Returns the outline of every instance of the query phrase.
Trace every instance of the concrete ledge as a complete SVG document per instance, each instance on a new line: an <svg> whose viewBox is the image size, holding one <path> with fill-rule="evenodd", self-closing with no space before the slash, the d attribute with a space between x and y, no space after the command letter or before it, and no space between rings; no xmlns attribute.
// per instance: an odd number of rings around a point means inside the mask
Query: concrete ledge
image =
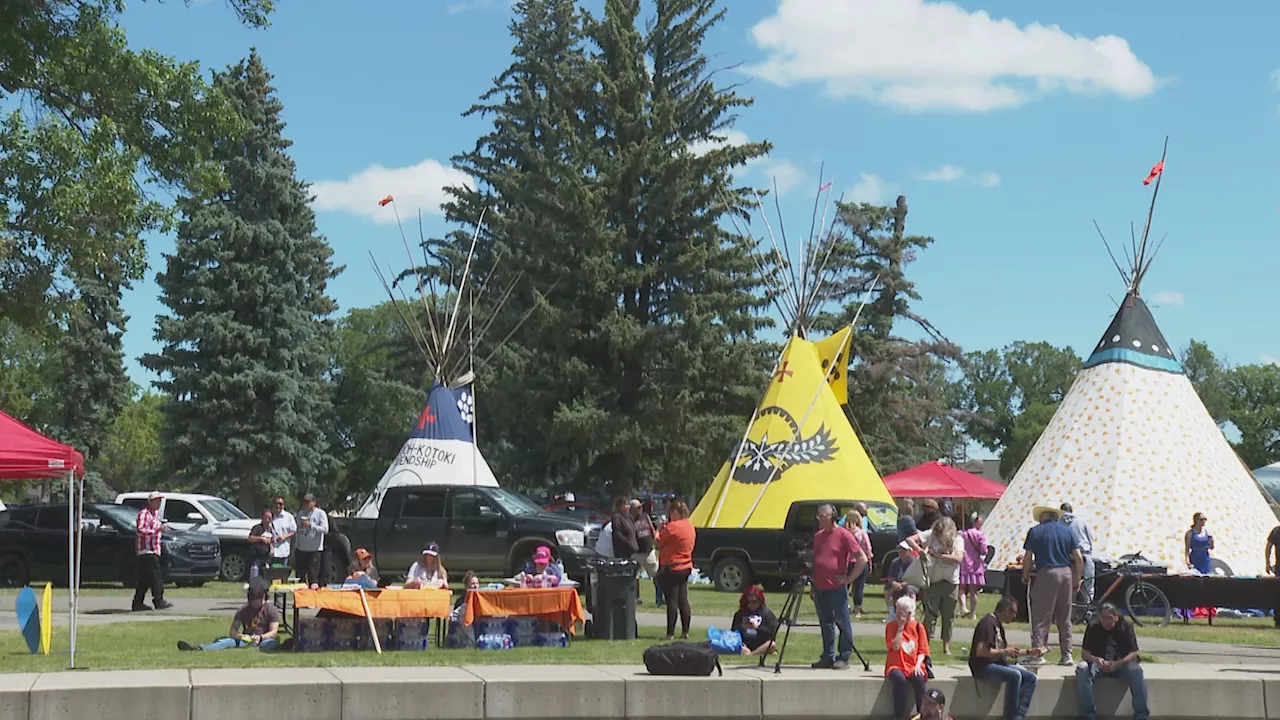
<svg viewBox="0 0 1280 720"><path fill-rule="evenodd" d="M272 708L276 708L292 717L301 717L310 720L342 720L342 684L333 674L323 669L285 668L258 668L254 669L208 669L191 671L191 699L189 720L225 720L244 717L251 698L262 698Z"/></svg>
<svg viewBox="0 0 1280 720"><path fill-rule="evenodd" d="M280 668L31 674L0 674L0 720L87 720L125 718L132 720L227 720L244 716L246 698L268 698L271 706L310 720L430 720L463 719L546 720L570 718L785 720L888 718L893 710L890 689L879 672L814 670L789 666L776 676L769 667L731 666L722 677L655 677L638 666L499 665L457 667L373 667L322 669ZM1242 666L1144 665L1153 718L1228 718L1280 720L1280 671L1247 669ZM948 712L958 720L1002 717L1004 687L972 679L966 668L939 666L929 686L943 690L950 700ZM1041 667L1028 719L1055 720L1077 717L1074 668ZM1129 688L1119 681L1102 678L1094 686L1100 718L1129 718L1132 712Z"/></svg>
<svg viewBox="0 0 1280 720"><path fill-rule="evenodd" d="M624 717L645 720L662 720L669 718L741 719L762 717L761 702L761 678L749 670L730 667L721 677L714 674L710 677L684 677L652 676L641 666L604 666L602 670L624 680L627 687ZM842 717L849 717L846 711Z"/></svg>
<svg viewBox="0 0 1280 720"><path fill-rule="evenodd" d="M191 711L191 687L187 670L152 670L148 671L130 671L72 672L40 675L30 689L28 718L74 718L81 720L92 718L129 718L133 720L187 720Z"/></svg>
<svg viewBox="0 0 1280 720"><path fill-rule="evenodd" d="M471 673L456 667L360 667L356 668L335 668L328 671L342 683L341 720L482 720L485 716L485 682Z"/></svg>
<svg viewBox="0 0 1280 720"><path fill-rule="evenodd" d="M529 720L557 720L561 718L599 718L624 717L626 686L622 679L593 667L570 665L495 665L491 666L466 666L466 670L484 681L484 717Z"/></svg>
<svg viewBox="0 0 1280 720"><path fill-rule="evenodd" d="M11 675L0 675L0 720L29 720L30 691L40 674L13 674Z"/></svg>

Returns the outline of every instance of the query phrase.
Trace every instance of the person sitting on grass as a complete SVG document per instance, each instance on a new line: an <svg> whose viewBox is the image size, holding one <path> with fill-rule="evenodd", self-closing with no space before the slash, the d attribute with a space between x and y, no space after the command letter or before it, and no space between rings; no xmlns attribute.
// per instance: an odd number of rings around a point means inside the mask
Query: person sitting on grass
<svg viewBox="0 0 1280 720"><path fill-rule="evenodd" d="M183 651L207 651L249 647L257 647L264 651L272 650L278 647L277 635L281 619L279 612L273 604L266 602L267 588L260 583L253 583L247 595L247 603L233 616L228 635L211 643L197 646L185 641L178 641L177 648Z"/></svg>
<svg viewBox="0 0 1280 720"><path fill-rule="evenodd" d="M522 588L554 588L560 585L562 578L558 567L551 562L552 558L551 551L548 546L543 545L536 548L531 560L525 566L522 572L515 577Z"/></svg>
<svg viewBox="0 0 1280 720"><path fill-rule="evenodd" d="M923 701L926 695L926 682L928 675L926 662L930 655L928 636L923 625L914 618L916 602L914 598L903 596L896 601L894 619L887 624L885 632L886 659L885 664L885 677L890 681L894 708L894 719L906 718L906 691L909 683L912 687L917 712L921 711Z"/></svg>
<svg viewBox="0 0 1280 720"><path fill-rule="evenodd" d="M759 587L753 585L746 588L740 597L740 608L735 614L731 622L731 629L739 632L742 638L741 654L751 656L772 654L775 649L775 637L779 622L774 613L767 607L765 597Z"/></svg>
<svg viewBox="0 0 1280 720"><path fill-rule="evenodd" d="M1087 627L1082 644L1082 661L1077 665L1076 680L1079 715L1086 720L1095 720L1097 716L1093 690L1094 679L1099 676L1116 678L1129 682L1134 720L1146 720L1149 716L1146 687L1142 668L1139 663L1139 649L1133 624L1122 616L1118 607L1110 602L1101 606L1098 622Z"/></svg>
<svg viewBox="0 0 1280 720"><path fill-rule="evenodd" d="M440 559L439 549L437 543L431 542L423 549L421 559L410 567L404 589L436 589L448 587L448 574Z"/></svg>
<svg viewBox="0 0 1280 720"><path fill-rule="evenodd" d="M367 589L377 589L379 581L379 573L372 561L372 555L364 548L358 548L354 551L355 561L350 570L345 582L357 584Z"/></svg>

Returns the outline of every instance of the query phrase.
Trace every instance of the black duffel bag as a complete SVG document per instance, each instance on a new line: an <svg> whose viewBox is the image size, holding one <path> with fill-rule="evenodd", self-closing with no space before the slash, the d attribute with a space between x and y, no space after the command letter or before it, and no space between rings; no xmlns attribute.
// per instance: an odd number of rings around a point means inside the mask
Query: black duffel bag
<svg viewBox="0 0 1280 720"><path fill-rule="evenodd" d="M676 642L662 645L654 645L644 651L643 658L646 668L651 675L678 676L710 676L714 669L719 675L723 675L717 654L709 643Z"/></svg>

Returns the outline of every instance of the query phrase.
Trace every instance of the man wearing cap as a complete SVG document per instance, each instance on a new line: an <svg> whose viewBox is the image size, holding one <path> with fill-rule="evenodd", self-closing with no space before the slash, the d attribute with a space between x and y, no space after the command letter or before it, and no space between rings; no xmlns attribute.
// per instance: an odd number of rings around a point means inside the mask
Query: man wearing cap
<svg viewBox="0 0 1280 720"><path fill-rule="evenodd" d="M907 596L915 598L918 589L908 584L904 579L906 571L914 559L914 551L909 542L904 540L898 544L896 556L890 561L885 577L885 598L888 609L886 623L894 621L895 613L895 605L899 597Z"/></svg>
<svg viewBox="0 0 1280 720"><path fill-rule="evenodd" d="M273 567L288 567L292 548L292 541L296 534L298 529L297 521L294 515L285 509L285 500L283 496L276 496L273 506L271 562Z"/></svg>
<svg viewBox="0 0 1280 720"><path fill-rule="evenodd" d="M1123 618L1118 607L1111 603L1104 603L1101 608L1097 622L1087 628L1082 643L1082 661L1076 668L1077 697L1079 714L1084 720L1097 720L1097 711L1094 699L1093 686L1095 678L1099 676L1118 678L1129 683L1134 720L1147 720L1149 716L1145 680L1139 661L1139 648L1132 622Z"/></svg>
<svg viewBox="0 0 1280 720"><path fill-rule="evenodd" d="M934 687L926 692L922 701L920 713L914 716L912 720L952 720L946 713L946 698L944 692Z"/></svg>
<svg viewBox="0 0 1280 720"><path fill-rule="evenodd" d="M150 590L155 610L160 610L172 607L172 604L164 600L164 581L161 567L162 533L169 527L159 519L158 513L164 496L158 492L151 492L148 497L147 506L138 513L136 520L135 552L136 556L136 587L132 605L132 611L143 611L152 609L145 604L146 592Z"/></svg>
<svg viewBox="0 0 1280 720"><path fill-rule="evenodd" d="M303 507L297 517L298 527L296 536L295 571L300 581L314 588L322 583L323 557L325 536L329 529L327 514L317 506L316 497L308 492L303 498Z"/></svg>
<svg viewBox="0 0 1280 720"><path fill-rule="evenodd" d="M1031 664L1043 664L1043 654L1048 648L1047 643L1050 624L1057 624L1061 656L1058 665L1073 666L1071 612L1072 598L1082 585L1083 560L1076 537L1070 527L1058 521L1062 512L1056 507L1046 504L1034 508L1033 515L1039 524L1029 530L1024 545L1025 555L1022 566L1022 579L1028 590L1028 607L1032 628L1032 648L1042 653L1032 658ZM1032 579L1033 566L1035 571L1034 583Z"/></svg>

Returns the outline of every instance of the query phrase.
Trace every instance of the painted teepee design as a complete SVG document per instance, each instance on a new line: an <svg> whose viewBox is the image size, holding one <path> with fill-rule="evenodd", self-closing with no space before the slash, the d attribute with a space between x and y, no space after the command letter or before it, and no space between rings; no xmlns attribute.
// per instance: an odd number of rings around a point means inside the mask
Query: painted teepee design
<svg viewBox="0 0 1280 720"><path fill-rule="evenodd" d="M812 233L798 254L791 252L769 232L776 263L785 270L794 254L801 258L789 284L760 266L763 279L774 284L776 307L792 332L742 438L692 512L691 520L696 527L783 528L792 503L807 500L893 501L843 409L848 397L846 374L853 335L853 323L823 340L807 340L808 325L817 314L824 297L821 267L838 237L828 229L818 234ZM828 182L818 190L819 201L832 184Z"/></svg>
<svg viewBox="0 0 1280 720"><path fill-rule="evenodd" d="M1264 569L1261 548L1277 520L1259 488L1205 408L1139 293L1139 286L1156 253L1146 256L1151 213L1141 239L1133 249L1131 270L1120 270L1128 286L1125 298L1053 418L986 521L984 531L996 550L991 567L1003 568L1020 555L1035 505L1071 503L1076 514L1088 521L1094 534L1094 558L1117 558L1137 552L1176 573L1187 570L1183 539L1195 512L1206 513L1215 545L1211 555L1226 562L1237 575L1261 574ZM1164 160L1151 172L1156 182L1154 204Z"/></svg>

